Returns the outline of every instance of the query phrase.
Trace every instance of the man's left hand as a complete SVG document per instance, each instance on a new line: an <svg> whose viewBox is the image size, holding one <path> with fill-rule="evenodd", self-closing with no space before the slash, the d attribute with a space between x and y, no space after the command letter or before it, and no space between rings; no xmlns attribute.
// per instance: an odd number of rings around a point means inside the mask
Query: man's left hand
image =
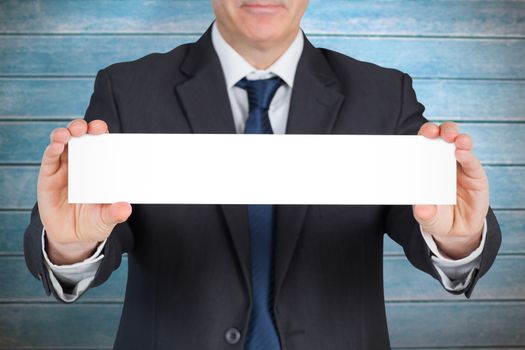
<svg viewBox="0 0 525 350"><path fill-rule="evenodd" d="M467 256L477 248L480 244L484 220L487 214L489 205L489 190L488 179L480 162L472 151L473 142L470 136L464 133L460 134L458 125L453 122L444 122L439 125L428 122L421 126L417 134L430 138L442 137L446 142L455 143L455 155L457 162L457 194L456 205L413 205L413 213L415 218L421 225L424 232L431 234L442 252L454 259L459 259Z"/></svg>

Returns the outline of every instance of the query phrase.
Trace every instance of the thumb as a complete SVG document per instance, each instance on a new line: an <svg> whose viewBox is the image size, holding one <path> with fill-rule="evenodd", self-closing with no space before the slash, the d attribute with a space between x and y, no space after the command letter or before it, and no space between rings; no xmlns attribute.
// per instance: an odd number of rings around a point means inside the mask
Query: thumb
<svg viewBox="0 0 525 350"><path fill-rule="evenodd" d="M117 202L119 203L107 204L103 204L101 208L101 219L104 225L112 229L114 226L127 220L131 214L132 208L130 204L126 202Z"/></svg>
<svg viewBox="0 0 525 350"><path fill-rule="evenodd" d="M436 218L437 218L438 209L437 205L413 205L413 211L414 217L418 223L422 226L423 231L429 233L436 232L437 227L435 227L437 222Z"/></svg>

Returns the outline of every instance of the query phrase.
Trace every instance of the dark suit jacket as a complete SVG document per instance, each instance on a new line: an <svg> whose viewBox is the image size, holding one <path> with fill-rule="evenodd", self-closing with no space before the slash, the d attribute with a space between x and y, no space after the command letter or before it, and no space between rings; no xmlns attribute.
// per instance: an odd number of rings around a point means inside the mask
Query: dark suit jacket
<svg viewBox="0 0 525 350"><path fill-rule="evenodd" d="M122 316L114 349L242 349L251 307L249 234L246 205L133 205L133 213L128 222L118 225L110 236L104 250L105 256L90 287L101 285L119 265L124 252L128 253L128 280ZM411 206L367 205L340 206L320 205L278 205L276 209L275 286L275 318L283 350L354 349L388 349L389 345L383 293L383 237L385 232L403 247L407 257L414 266L438 279L438 274L431 262L431 254L413 217ZM141 133L236 133L221 67L211 42L210 29L195 43L182 45L165 54L151 54L136 61L111 65L98 73L93 94L85 116L85 120L104 119L112 132ZM358 61L336 52L314 48L305 37L304 49L297 68L286 132L290 134L415 134L426 120L423 116L424 107L416 99L410 76L397 71ZM53 292L41 253L41 223L36 204L25 237L25 257L30 271L42 280L46 293ZM500 245L500 228L490 207L487 217L488 233L480 267L472 283L464 292L468 298L477 280L491 267ZM232 327L240 330L241 338L235 345L225 341L225 332Z"/></svg>

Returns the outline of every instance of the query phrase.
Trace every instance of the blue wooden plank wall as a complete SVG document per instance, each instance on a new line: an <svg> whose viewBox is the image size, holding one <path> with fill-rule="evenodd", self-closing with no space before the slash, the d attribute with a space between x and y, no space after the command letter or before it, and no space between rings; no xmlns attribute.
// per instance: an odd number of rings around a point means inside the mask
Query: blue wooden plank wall
<svg viewBox="0 0 525 350"><path fill-rule="evenodd" d="M435 121L454 120L474 136L476 151L486 167L491 186L491 203L502 226L503 238L501 253L492 269L479 283L471 300L445 293L438 283L409 265L398 246L388 240L385 244L385 293L392 344L397 349L525 348L525 1L445 1L351 1L313 0L302 25L314 44L334 49L361 59L404 70L413 76L418 97L427 107L427 117ZM0 349L111 349L120 315L126 276L126 261L104 286L89 291L75 305L62 305L45 296L40 284L26 270L22 249L22 236L36 192L36 179L40 157L51 129L84 114L97 70L114 62L138 58L146 53L166 51L179 44L195 40L209 25L213 17L209 1L19 1L2 0L0 4Z"/></svg>

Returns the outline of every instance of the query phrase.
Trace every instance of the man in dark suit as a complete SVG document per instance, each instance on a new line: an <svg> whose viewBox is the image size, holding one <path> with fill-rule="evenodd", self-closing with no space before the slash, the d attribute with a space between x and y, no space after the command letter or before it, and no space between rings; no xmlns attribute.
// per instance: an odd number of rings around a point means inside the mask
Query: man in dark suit
<svg viewBox="0 0 525 350"><path fill-rule="evenodd" d="M120 264L122 253L128 252L128 282L121 321L115 345L115 349L387 349L389 344L384 305L382 268L383 236L385 232L402 245L410 263L439 280L448 292L470 296L478 279L488 270L495 258L501 239L499 225L488 203L488 181L479 161L472 152L472 140L451 122L435 125L422 116L424 108L417 100L408 74L358 61L330 50L314 48L298 27L308 1L258 1L212 0L217 20L196 43L182 45L165 54L152 54L133 62L115 64L98 72L93 95L83 120L75 120L66 127L54 130L43 156L38 183L38 199L25 234L25 256L30 271L42 281L46 292L65 302L73 302L87 289L102 284ZM126 203L91 205L67 204L67 142L72 137L110 132L136 133L244 133L333 134L418 134L455 143L458 165L457 204L453 206L415 205L322 206L314 205L133 205Z"/></svg>

